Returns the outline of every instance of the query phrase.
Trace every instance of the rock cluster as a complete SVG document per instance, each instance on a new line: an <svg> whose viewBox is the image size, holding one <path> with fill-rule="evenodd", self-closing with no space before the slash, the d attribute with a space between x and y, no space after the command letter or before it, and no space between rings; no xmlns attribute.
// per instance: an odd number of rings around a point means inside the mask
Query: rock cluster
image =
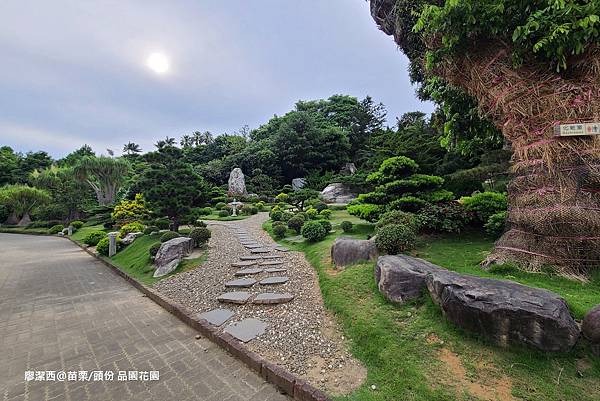
<svg viewBox="0 0 600 401"><path fill-rule="evenodd" d="M376 265L375 276L378 287L385 297L392 301L401 303L418 297L425 289L429 292L434 302L440 306L445 316L456 325L469 331L481 334L501 346L518 343L535 347L543 351L566 352L572 348L580 337L579 327L570 315L566 302L556 294L546 290L529 287L511 281L483 278L460 274L446 270L420 259L400 255L380 257Z"/></svg>
<svg viewBox="0 0 600 401"><path fill-rule="evenodd" d="M193 239L186 237L178 237L165 242L160 247L155 257L154 263L156 267L153 277L161 277L175 270L182 259L193 251Z"/></svg>
<svg viewBox="0 0 600 401"><path fill-rule="evenodd" d="M363 261L368 261L376 259L379 255L374 240L360 240L348 238L338 237L332 245L331 252L332 261L337 268L342 268L351 264Z"/></svg>

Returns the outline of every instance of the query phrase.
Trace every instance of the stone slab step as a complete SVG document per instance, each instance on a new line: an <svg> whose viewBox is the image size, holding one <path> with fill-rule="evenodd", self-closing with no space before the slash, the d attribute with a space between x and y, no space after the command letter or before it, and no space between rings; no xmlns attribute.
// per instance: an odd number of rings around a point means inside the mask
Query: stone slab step
<svg viewBox="0 0 600 401"><path fill-rule="evenodd" d="M266 260L267 259L281 259L284 257L280 255L266 255L261 257Z"/></svg>
<svg viewBox="0 0 600 401"><path fill-rule="evenodd" d="M235 276L254 275L263 272L263 269L257 268L246 268L248 269L243 269L238 271L234 273Z"/></svg>
<svg viewBox="0 0 600 401"><path fill-rule="evenodd" d="M264 258L259 255L245 255L247 256L242 256L241 255L240 260L245 261L256 261Z"/></svg>
<svg viewBox="0 0 600 401"><path fill-rule="evenodd" d="M264 333L267 327L267 323L264 322L257 319L250 318L228 325L224 330L224 332L228 333L240 341L245 343L250 341L255 338Z"/></svg>
<svg viewBox="0 0 600 401"><path fill-rule="evenodd" d="M214 326L220 326L230 319L234 314L234 312L228 309L214 309L208 312L200 313L197 315L199 319L204 319Z"/></svg>
<svg viewBox="0 0 600 401"><path fill-rule="evenodd" d="M251 251L249 252L257 254L258 253L268 253L272 251L270 248L254 248L249 250Z"/></svg>
<svg viewBox="0 0 600 401"><path fill-rule="evenodd" d="M237 304L245 304L248 300L250 298L251 294L247 292L240 291L238 292L228 292L221 295L216 299L220 302L221 302Z"/></svg>
<svg viewBox="0 0 600 401"><path fill-rule="evenodd" d="M272 277L269 277L264 279L259 282L259 284L264 285L270 285L281 284L285 283L289 280L288 277L284 276L276 276Z"/></svg>
<svg viewBox="0 0 600 401"><path fill-rule="evenodd" d="M257 243L255 244L244 245L245 248L250 249L250 250L263 248L263 245Z"/></svg>
<svg viewBox="0 0 600 401"><path fill-rule="evenodd" d="M251 266L258 264L256 260L244 260L246 261L235 262L230 265L233 267L241 267L239 268Z"/></svg>
<svg viewBox="0 0 600 401"><path fill-rule="evenodd" d="M277 304L289 302L294 299L293 295L289 293L261 293L256 296L252 302L255 304Z"/></svg>
<svg viewBox="0 0 600 401"><path fill-rule="evenodd" d="M261 263L259 264L262 266L273 266L280 265L284 263L283 260L277 260L275 261L264 261Z"/></svg>
<svg viewBox="0 0 600 401"><path fill-rule="evenodd" d="M273 248L276 250L282 252L289 252L290 250L290 249L283 246L277 246Z"/></svg>
<svg viewBox="0 0 600 401"><path fill-rule="evenodd" d="M225 287L250 287L254 285L257 281L253 279L248 278L245 278L241 279L237 279L229 281L225 283Z"/></svg>
<svg viewBox="0 0 600 401"><path fill-rule="evenodd" d="M267 273L279 273L286 272L287 269L283 268L269 268L264 271Z"/></svg>

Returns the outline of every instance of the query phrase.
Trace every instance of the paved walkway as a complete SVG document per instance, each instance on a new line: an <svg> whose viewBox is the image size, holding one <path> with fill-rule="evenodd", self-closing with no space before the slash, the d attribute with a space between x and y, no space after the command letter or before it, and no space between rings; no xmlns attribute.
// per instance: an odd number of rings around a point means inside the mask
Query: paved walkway
<svg viewBox="0 0 600 401"><path fill-rule="evenodd" d="M141 400L145 401L188 400L285 400L289 399L217 346L205 339L195 340L196 333L132 287L102 264L65 239L7 234L0 234L0 400L5 401L22 400L29 401L52 400ZM68 381L68 372L110 371L114 374L113 380ZM160 372L159 381L118 381L119 371ZM54 371L55 381L25 381L25 371ZM59 372L67 374L65 381L58 381ZM104 373L105 379L110 379L110 374Z"/></svg>

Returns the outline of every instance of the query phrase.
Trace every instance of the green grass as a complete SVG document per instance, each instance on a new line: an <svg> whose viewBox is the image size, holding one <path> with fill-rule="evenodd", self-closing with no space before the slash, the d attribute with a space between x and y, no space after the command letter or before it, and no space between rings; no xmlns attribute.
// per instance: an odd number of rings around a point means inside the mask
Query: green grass
<svg viewBox="0 0 600 401"><path fill-rule="evenodd" d="M217 215L219 214L213 213L212 214L200 217L201 220L209 220L226 221L243 220L249 217L251 216L249 215L243 215L231 216L221 217Z"/></svg>
<svg viewBox="0 0 600 401"><path fill-rule="evenodd" d="M0 227L0 232L3 233L29 234L38 235L49 235L49 229L47 228L34 228L28 229L24 227Z"/></svg>
<svg viewBox="0 0 600 401"><path fill-rule="evenodd" d="M85 236L92 232L97 231L103 231L108 233L109 232L113 230L109 230L105 229L103 225L95 225L93 226L84 226L72 234L71 239L72 239L78 242L81 242Z"/></svg>
<svg viewBox="0 0 600 401"><path fill-rule="evenodd" d="M479 400L467 391L465 383L472 381L483 385L488 394L496 387L498 378L505 378L512 385L512 395L517 399L536 401L594 401L600 399L600 360L591 358L588 346L583 342L568 354L547 354L523 347L502 349L473 334L464 332L446 321L438 307L426 296L417 302L400 306L389 303L378 293L373 274L373 262L352 266L341 272L334 272L329 261L330 247L336 236L342 235L338 222L351 219L343 212L335 212L333 221L336 232L329 234L325 240L314 244L284 240L278 241L291 249L302 251L316 270L326 307L335 313L350 343L351 351L368 369L367 381L357 390L346 396L336 397L341 400L369 401L373 400ZM526 284L552 289L566 298L575 314L579 316L592 305L600 302L600 294L598 280L583 284L546 274L530 274L514 271L494 274L482 271L477 265L492 247L492 241L476 234L422 238L416 255L453 270L480 276L512 279ZM439 355L442 347L458 355L467 375L462 380L441 361ZM372 226L363 223L353 230L352 237L365 238L372 230ZM576 366L578 359L588 366L581 378L578 374ZM272 234L268 221L263 227ZM377 386L375 392L369 387L373 384Z"/></svg>
<svg viewBox="0 0 600 401"><path fill-rule="evenodd" d="M171 275L190 270L199 266L207 259L206 251L201 257L182 261L176 270L165 276L158 278L153 278L154 270L149 254L149 249L154 243L159 243L160 235L144 235L138 239L111 258L111 261L122 270L137 280L147 285L151 285L162 279Z"/></svg>

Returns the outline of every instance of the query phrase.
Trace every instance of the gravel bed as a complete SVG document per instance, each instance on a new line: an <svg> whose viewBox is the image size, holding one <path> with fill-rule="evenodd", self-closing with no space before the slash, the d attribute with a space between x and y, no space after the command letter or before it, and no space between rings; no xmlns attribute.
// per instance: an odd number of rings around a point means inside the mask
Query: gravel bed
<svg viewBox="0 0 600 401"><path fill-rule="evenodd" d="M213 234L208 245L208 259L203 265L196 269L169 277L155 284L154 288L169 297L197 312L205 312L217 308L228 308L236 314L225 325L250 317L260 319L268 324L266 332L245 346L271 361L306 379L314 385L332 394L347 393L360 385L366 376L366 371L348 352L346 342L336 322L324 307L315 271L307 261L302 253L273 251L266 255L282 255L283 266L288 270L283 273L263 272L250 277L259 281L265 277L286 276L290 279L284 284L265 286L257 284L250 288L239 289L254 294L265 292L291 293L295 298L289 303L274 305L257 305L249 303L244 305L224 304L217 301L217 297L223 293L236 290L225 288L224 282L238 278L233 274L241 268L231 267L232 263L239 262L241 256L251 255L250 251L241 245L233 227L239 227L260 244L271 247L277 245L262 228L262 224L268 217L268 213L260 213L243 220L228 222L207 222Z"/></svg>

